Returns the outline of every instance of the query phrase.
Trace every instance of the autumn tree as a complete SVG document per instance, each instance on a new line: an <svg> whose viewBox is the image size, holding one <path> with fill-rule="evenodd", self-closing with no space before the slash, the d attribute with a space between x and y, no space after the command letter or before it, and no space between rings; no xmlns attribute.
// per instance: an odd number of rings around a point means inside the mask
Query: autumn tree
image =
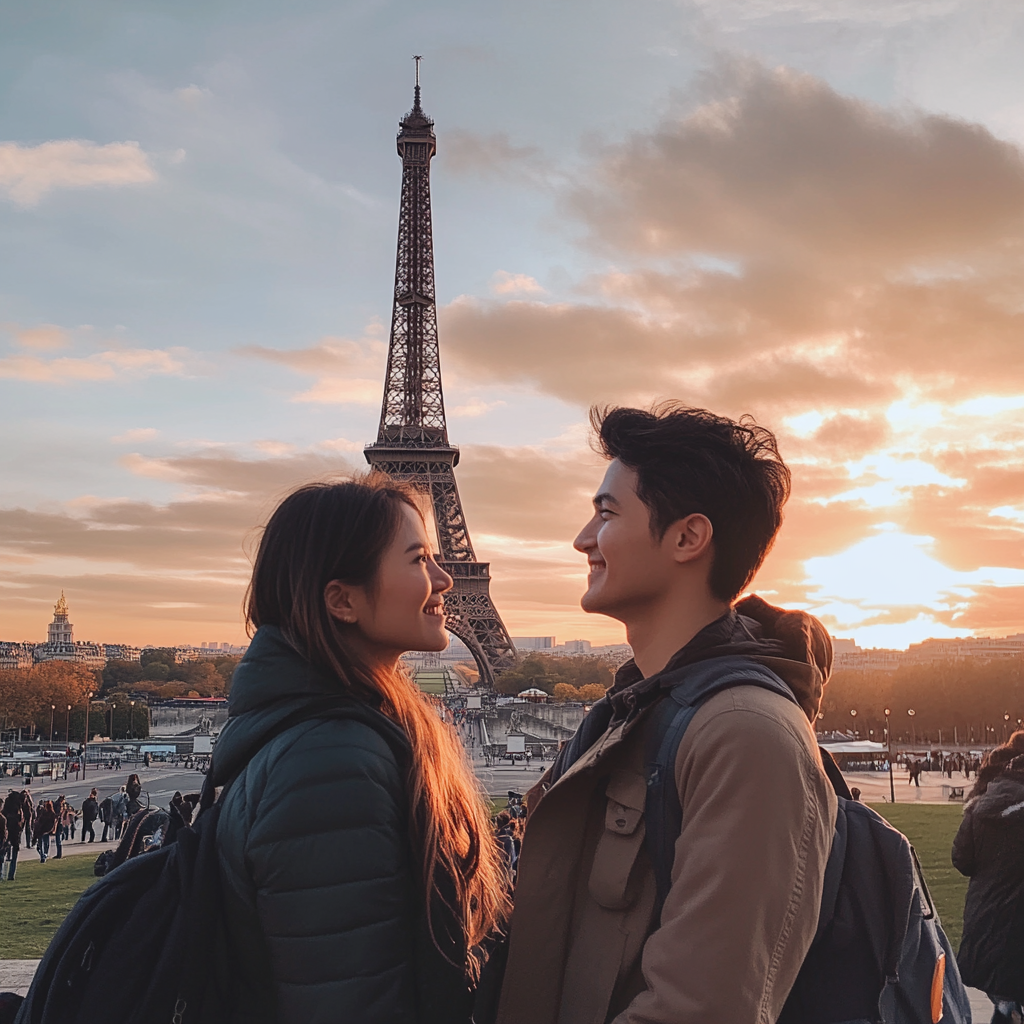
<svg viewBox="0 0 1024 1024"><path fill-rule="evenodd" d="M74 722L78 720L80 732L84 722L84 707L88 692L98 692L100 685L95 672L79 664L60 661L46 661L27 669L12 669L0 670L0 719L4 729L19 728L33 734L48 735L52 715L55 737L66 733L69 714L67 705L71 705L72 735L75 735Z"/></svg>
<svg viewBox="0 0 1024 1024"><path fill-rule="evenodd" d="M575 689L587 685L599 686L602 695L613 680L614 668L609 662L594 656L582 656L560 657L538 653L534 653L525 657L514 667L502 673L495 681L494 691L503 694L516 694L525 689L535 687L553 695L559 683L568 684Z"/></svg>

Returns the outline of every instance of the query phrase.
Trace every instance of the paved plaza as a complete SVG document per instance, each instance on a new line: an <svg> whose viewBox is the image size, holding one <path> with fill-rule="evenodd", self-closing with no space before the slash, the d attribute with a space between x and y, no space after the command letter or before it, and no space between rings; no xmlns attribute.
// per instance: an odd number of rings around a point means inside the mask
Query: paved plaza
<svg viewBox="0 0 1024 1024"><path fill-rule="evenodd" d="M895 803L963 803L963 797L954 791L961 790L966 797L975 781L974 776L967 780L961 772L954 771L951 778L937 771L922 771L919 787L910 782L908 772L904 768L894 767L892 788L895 792ZM859 788L862 793L861 800L866 803L885 803L890 801L890 782L888 772L848 772L843 774L849 786Z"/></svg>

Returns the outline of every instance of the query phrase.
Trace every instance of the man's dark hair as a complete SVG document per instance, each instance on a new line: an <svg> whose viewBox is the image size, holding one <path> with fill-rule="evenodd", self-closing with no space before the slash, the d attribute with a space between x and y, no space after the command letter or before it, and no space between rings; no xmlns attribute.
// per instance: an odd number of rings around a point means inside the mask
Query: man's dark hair
<svg viewBox="0 0 1024 1024"><path fill-rule="evenodd" d="M780 456L774 434L746 415L737 421L678 403L662 403L649 410L621 408L591 409L591 418L600 452L609 459L616 459L638 474L637 495L649 509L652 533L660 539L673 522L697 512L706 516L713 526L714 556L708 582L713 596L729 602L747 586L767 554L782 523L782 510L790 492L790 473Z"/></svg>

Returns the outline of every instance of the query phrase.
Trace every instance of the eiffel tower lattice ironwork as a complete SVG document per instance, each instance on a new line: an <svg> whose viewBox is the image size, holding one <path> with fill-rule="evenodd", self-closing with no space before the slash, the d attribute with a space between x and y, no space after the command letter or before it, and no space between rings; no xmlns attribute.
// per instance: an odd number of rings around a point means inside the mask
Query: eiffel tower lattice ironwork
<svg viewBox="0 0 1024 1024"><path fill-rule="evenodd" d="M397 145L403 168L393 311L388 361L378 438L363 451L371 466L395 478L410 482L424 498L421 508L437 541L438 563L453 577L454 587L445 597L448 629L466 644L476 659L483 684L493 685L494 674L516 663L516 651L489 593L489 564L476 560L454 474L460 451L448 441L442 390L435 299L429 169L437 147L432 122L423 112L420 99L419 61L416 57L416 79L413 108L400 122Z"/></svg>

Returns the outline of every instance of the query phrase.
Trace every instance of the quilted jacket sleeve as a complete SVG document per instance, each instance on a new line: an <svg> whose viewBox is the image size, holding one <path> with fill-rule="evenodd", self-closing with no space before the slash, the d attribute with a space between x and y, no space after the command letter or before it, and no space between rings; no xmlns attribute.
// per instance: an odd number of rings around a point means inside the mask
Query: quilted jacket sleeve
<svg viewBox="0 0 1024 1024"><path fill-rule="evenodd" d="M954 866L960 873L968 877L973 876L975 869L975 858L973 828L973 807L969 804L965 810L964 815L953 843L951 859Z"/></svg>
<svg viewBox="0 0 1024 1024"><path fill-rule="evenodd" d="M246 787L257 800L250 808L251 824L245 847L247 866L255 888L256 906L270 958L280 1024L355 1021L365 1024L402 1024L416 1020L412 938L415 896L408 850L405 788L395 758L385 741L371 728L356 721L322 721L288 732L273 743L255 778Z"/></svg>

